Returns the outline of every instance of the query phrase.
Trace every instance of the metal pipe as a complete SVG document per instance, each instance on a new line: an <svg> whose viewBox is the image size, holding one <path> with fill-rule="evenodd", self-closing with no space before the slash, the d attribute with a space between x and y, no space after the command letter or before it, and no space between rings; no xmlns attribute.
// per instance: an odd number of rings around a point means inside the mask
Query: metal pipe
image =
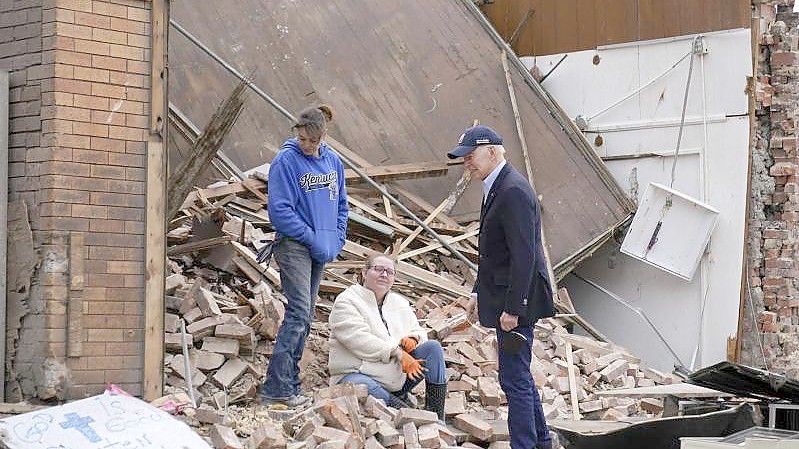
<svg viewBox="0 0 799 449"><path fill-rule="evenodd" d="M541 78L539 82L539 84L543 84L544 81L553 73L555 69L557 69L560 64L567 58L568 54L564 54L562 58Z"/></svg>
<svg viewBox="0 0 799 449"><path fill-rule="evenodd" d="M193 384L191 367L190 363L186 329L185 320L181 319L181 346L184 362L184 378L187 388L189 397L192 403L192 407L196 408L198 404L196 400Z"/></svg>
<svg viewBox="0 0 799 449"><path fill-rule="evenodd" d="M640 308L635 307L619 296L603 287L591 280L584 278L575 271L571 273L579 279L591 286L602 292L638 315L648 324L660 340L666 347L673 357L677 362L679 368L684 371L687 371L684 363L672 348L659 330L644 311Z"/></svg>
<svg viewBox="0 0 799 449"><path fill-rule="evenodd" d="M354 171L365 181L379 192L412 219L429 234L437 240L447 249L473 270L477 272L477 266L432 229L382 186L374 181L353 162L339 152L336 152L343 162ZM170 23L173 27L214 60L239 79L243 81L260 97L266 101L292 122L297 120L291 113L265 92L210 49L171 18Z"/></svg>

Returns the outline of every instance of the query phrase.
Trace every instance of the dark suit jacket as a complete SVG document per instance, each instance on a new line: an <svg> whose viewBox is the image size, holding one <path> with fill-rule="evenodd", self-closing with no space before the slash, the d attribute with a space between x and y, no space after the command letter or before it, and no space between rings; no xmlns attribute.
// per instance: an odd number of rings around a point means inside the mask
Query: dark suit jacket
<svg viewBox="0 0 799 449"><path fill-rule="evenodd" d="M541 239L540 209L536 195L529 182L507 162L493 184L481 212L481 225L479 237L479 265L475 290L478 295L478 308L480 324L492 328L498 327L499 317L503 311L518 316L520 325L531 325L540 318L554 316L551 284L548 277Z"/></svg>

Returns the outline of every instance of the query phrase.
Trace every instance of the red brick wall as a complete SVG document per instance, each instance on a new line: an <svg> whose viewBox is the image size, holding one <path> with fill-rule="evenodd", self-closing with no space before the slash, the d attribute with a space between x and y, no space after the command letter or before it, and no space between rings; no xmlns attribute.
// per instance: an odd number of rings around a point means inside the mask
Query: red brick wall
<svg viewBox="0 0 799 449"><path fill-rule="evenodd" d="M744 299L745 303L742 325L740 361L745 364L767 368L799 378L799 264L797 260L797 244L799 240L799 158L797 154L796 116L799 103L799 75L796 64L799 54L796 43L799 38L799 14L792 13L794 0L753 0L754 11L759 20L757 67L755 89L756 107L755 114L756 128L753 136L752 183L749 229L748 276Z"/></svg>
<svg viewBox="0 0 799 449"><path fill-rule="evenodd" d="M43 0L35 1L3 0L0 7L0 66L12 70L11 152L10 157L10 200L26 200L40 262L29 299L31 308L23 318L17 346L22 349L17 355L8 390L24 396L77 398L102 391L105 383L117 383L133 394L140 394L143 360L145 144L149 110L150 2L142 0ZM27 369L43 371L37 376L24 375Z"/></svg>

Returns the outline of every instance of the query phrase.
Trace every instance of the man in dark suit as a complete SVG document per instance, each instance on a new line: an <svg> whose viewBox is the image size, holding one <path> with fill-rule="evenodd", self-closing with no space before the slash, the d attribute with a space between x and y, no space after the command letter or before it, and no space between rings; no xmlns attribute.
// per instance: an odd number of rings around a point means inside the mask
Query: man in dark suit
<svg viewBox="0 0 799 449"><path fill-rule="evenodd" d="M474 289L480 322L483 326L496 329L499 346L499 382L508 399L508 420L512 449L549 449L552 445L538 394L530 370L533 334L532 327L537 319L554 315L552 292L541 241L540 208L535 193L526 179L505 160L501 137L489 127L479 125L466 130L459 140L458 146L447 154L451 158L463 157L465 168L481 178L483 185L483 201L479 239L479 268Z"/></svg>

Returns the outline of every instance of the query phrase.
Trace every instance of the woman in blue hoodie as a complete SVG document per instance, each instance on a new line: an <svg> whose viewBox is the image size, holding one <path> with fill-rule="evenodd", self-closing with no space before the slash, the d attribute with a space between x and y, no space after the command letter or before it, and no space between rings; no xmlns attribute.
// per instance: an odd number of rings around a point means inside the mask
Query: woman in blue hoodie
<svg viewBox="0 0 799 449"><path fill-rule="evenodd" d="M310 399L301 393L298 366L314 314L314 307L325 264L335 259L345 243L348 211L344 172L341 160L323 140L327 130L327 124L332 118L332 111L327 105L303 109L293 127L297 136L286 141L270 166L268 178L268 211L270 220L277 233L274 254L280 269L281 284L287 301L285 316L278 332L264 383L260 392L262 403L280 403L292 407L303 405Z"/></svg>

